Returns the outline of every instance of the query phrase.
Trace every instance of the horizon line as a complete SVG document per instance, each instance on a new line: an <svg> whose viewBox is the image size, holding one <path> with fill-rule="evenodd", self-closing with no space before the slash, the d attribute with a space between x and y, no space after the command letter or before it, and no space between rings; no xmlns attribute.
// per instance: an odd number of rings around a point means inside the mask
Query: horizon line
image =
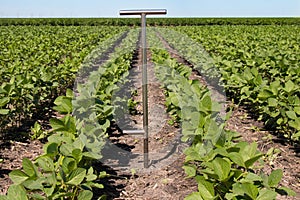
<svg viewBox="0 0 300 200"><path fill-rule="evenodd" d="M16 18L14 19L21 18L31 19L46 18L59 18L75 18L73 19L80 18L114 18L118 19L135 18L139 18L138 16L136 17L130 17L112 16L0 16L0 18ZM162 17L162 16L160 17L147 17L150 18L300 18L300 16L166 16Z"/></svg>

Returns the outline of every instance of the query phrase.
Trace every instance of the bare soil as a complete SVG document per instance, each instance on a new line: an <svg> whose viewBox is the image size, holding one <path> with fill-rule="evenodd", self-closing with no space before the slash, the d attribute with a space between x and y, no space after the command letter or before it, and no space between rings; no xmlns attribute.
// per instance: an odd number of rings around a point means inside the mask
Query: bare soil
<svg viewBox="0 0 300 200"><path fill-rule="evenodd" d="M5 194L10 184L12 184L12 181L10 180L8 175L12 170L19 169L22 167L22 159L24 158L28 158L32 160L43 153L42 148L42 144L40 141L36 140L33 141L29 140L23 142L15 141L6 141L5 139L1 139L0 142L0 159L4 159L0 162L0 194Z"/></svg>

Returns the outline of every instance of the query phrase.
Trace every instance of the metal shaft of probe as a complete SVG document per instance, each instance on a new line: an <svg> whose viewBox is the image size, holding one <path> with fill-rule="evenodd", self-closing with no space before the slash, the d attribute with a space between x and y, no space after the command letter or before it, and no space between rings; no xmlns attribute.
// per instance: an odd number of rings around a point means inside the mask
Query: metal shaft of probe
<svg viewBox="0 0 300 200"><path fill-rule="evenodd" d="M141 35L142 51L142 91L143 111L143 119L144 137L144 167L148 169L148 164L149 160L148 155L149 157L148 140L148 94L148 90L147 86L148 82L147 71L147 52L146 33L146 14L142 12L141 17L141 27L142 31Z"/></svg>

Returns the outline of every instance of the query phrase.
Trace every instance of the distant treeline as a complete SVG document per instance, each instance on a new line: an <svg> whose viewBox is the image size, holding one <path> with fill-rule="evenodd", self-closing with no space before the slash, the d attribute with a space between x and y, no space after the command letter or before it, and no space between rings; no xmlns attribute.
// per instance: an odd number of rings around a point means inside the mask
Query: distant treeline
<svg viewBox="0 0 300 200"><path fill-rule="evenodd" d="M189 26L196 25L194 26L203 25L300 25L300 20L299 16L294 18L147 18L147 26ZM19 25L33 25L37 26L41 25L78 26L140 26L140 18L0 18L0 26Z"/></svg>

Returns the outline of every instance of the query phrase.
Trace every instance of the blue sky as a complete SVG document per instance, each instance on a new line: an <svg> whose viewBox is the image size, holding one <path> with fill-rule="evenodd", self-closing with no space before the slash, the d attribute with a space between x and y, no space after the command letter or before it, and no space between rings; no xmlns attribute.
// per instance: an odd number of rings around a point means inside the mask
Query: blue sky
<svg viewBox="0 0 300 200"><path fill-rule="evenodd" d="M254 17L265 16L271 17L296 16L300 17L300 0L218 0L186 0L182 1L178 0L98 0L0 0L0 17L119 17L117 12L121 9L148 8L163 8L168 10L168 17L237 17L250 16Z"/></svg>

